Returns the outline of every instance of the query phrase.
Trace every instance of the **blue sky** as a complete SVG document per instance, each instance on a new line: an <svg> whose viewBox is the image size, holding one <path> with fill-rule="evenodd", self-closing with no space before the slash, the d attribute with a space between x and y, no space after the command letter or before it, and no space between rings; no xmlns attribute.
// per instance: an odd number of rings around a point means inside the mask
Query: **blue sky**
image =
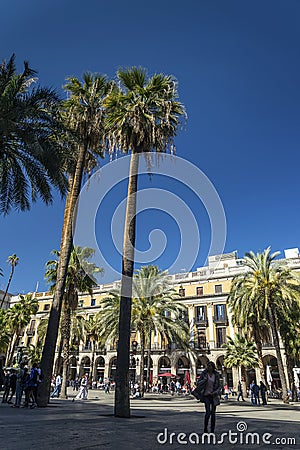
<svg viewBox="0 0 300 450"><path fill-rule="evenodd" d="M270 244L275 251L300 246L299 233L300 218L299 209L300 76L300 4L297 0L282 1L194 0L165 2L154 0L144 4L135 0L109 2L67 0L61 1L53 0L20 2L12 0L1 7L0 58L8 58L14 51L20 69L24 58L38 71L40 84L54 87L63 95L62 86L66 77L72 75L80 77L84 71L101 72L112 78L119 67L138 65L148 68L149 74L160 72L173 75L178 79L180 100L186 105L188 119L185 129L180 132L176 140L177 154L191 162L204 172L216 188L224 206L227 222L227 238L225 251L237 250L241 256L248 250L261 250ZM9 273L9 268L6 262L8 255L15 253L21 258L11 288L12 293L33 291L38 280L40 289L46 288L43 278L45 262L50 258L50 250L59 247L64 203L57 197L54 204L47 208L39 202L28 213L13 213L0 220L1 239L0 250L0 263L5 275L0 281L0 287L4 289ZM138 224L138 245L142 248L147 247L149 231L163 224L164 232L169 239L166 253L161 261L161 268L168 268L178 245L178 231L172 219L145 212ZM210 229L206 213L191 193L174 186L175 190L193 210L201 229L203 247L194 267L203 265L209 247ZM111 211L104 206L102 213L106 221L98 230L105 242ZM124 200L126 193L126 182L116 188L115 199ZM120 256L111 251L111 264L118 270L120 266ZM142 186L155 186L157 179L140 181Z"/></svg>

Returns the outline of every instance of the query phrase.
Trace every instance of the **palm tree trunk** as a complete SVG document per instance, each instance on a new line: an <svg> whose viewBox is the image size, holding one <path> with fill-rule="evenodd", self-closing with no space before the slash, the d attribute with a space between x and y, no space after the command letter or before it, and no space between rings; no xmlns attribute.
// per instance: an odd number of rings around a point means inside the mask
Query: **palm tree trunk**
<svg viewBox="0 0 300 450"><path fill-rule="evenodd" d="M147 382L146 386L147 392L149 392L150 382L151 364L151 331L150 329L149 336L148 350L147 357Z"/></svg>
<svg viewBox="0 0 300 450"><path fill-rule="evenodd" d="M122 417L126 418L130 417L129 373L130 343L131 310L132 298L132 280L134 268L134 252L136 228L136 198L138 175L139 154L133 152L131 156L128 189L126 213L124 232L124 238L122 264L121 297L120 302L119 331L119 335L117 355L116 380L115 402L114 417Z"/></svg>
<svg viewBox="0 0 300 450"><path fill-rule="evenodd" d="M144 373L145 355L144 357L145 351L145 335L144 330L141 330L140 333L140 338L141 352L140 371L140 379L141 393L141 397L144 397L144 390L145 392L144 385Z"/></svg>
<svg viewBox="0 0 300 450"><path fill-rule="evenodd" d="M293 402L297 402L298 401L297 390L296 385L295 387L294 372L293 370L294 366L294 362L292 357L288 354L287 349L286 350L287 370L288 376L289 386L292 393L292 400Z"/></svg>
<svg viewBox="0 0 300 450"><path fill-rule="evenodd" d="M91 364L90 381L91 386L94 379L94 374L95 356L95 340L93 337L91 343L92 347Z"/></svg>
<svg viewBox="0 0 300 450"><path fill-rule="evenodd" d="M247 398L247 381L246 383L247 375L246 370L244 366L242 366L241 369L241 381L243 394L244 398Z"/></svg>
<svg viewBox="0 0 300 450"><path fill-rule="evenodd" d="M67 399L67 379L68 373L69 357L70 335L71 315L71 311L68 300L66 298L66 304L64 308L61 331L62 337L62 342L63 362L62 375L61 398Z"/></svg>
<svg viewBox="0 0 300 450"><path fill-rule="evenodd" d="M282 388L282 398L284 403L288 403L289 402L287 386L286 377L285 375L283 362L280 347L276 321L276 316L274 312L271 307L272 306L268 306L268 312L271 329L272 333L273 341L276 353L278 369Z"/></svg>
<svg viewBox="0 0 300 450"><path fill-rule="evenodd" d="M41 362L41 368L44 375L44 379L39 388L38 393L38 406L46 407L49 400L51 381L56 344L61 313L62 302L64 294L67 271L73 243L72 234L72 228L75 224L75 219L74 215L77 201L80 193L84 165L87 151L87 147L82 146L79 151L74 176L69 178L69 192L66 201L60 249L60 256L57 271L57 278L53 298L52 307L50 313L49 320Z"/></svg>
<svg viewBox="0 0 300 450"><path fill-rule="evenodd" d="M12 264L11 272L6 288L4 295L1 301L1 303L0 308L1 310L3 305L8 292L10 284L11 283L14 272L14 270L15 266L13 265Z"/></svg>
<svg viewBox="0 0 300 450"><path fill-rule="evenodd" d="M17 339L17 338L20 333L20 332L18 329L12 336L6 358L5 365L6 367L11 365L14 352Z"/></svg>
<svg viewBox="0 0 300 450"><path fill-rule="evenodd" d="M255 339L257 350L258 362L258 366L259 368L262 381L265 383L267 382L266 377L263 360L262 347L262 343L260 339Z"/></svg>

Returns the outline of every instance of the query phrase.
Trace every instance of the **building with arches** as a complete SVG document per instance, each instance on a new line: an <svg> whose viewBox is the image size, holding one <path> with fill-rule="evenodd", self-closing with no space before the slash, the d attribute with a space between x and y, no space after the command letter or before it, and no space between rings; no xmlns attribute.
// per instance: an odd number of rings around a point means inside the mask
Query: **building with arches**
<svg viewBox="0 0 300 450"><path fill-rule="evenodd" d="M175 343L165 343L160 336L152 336L150 362L149 366L147 348L144 357L144 369L140 367L141 357L138 333L134 333L131 340L131 344L135 343L130 359L130 380L135 381L147 376L147 370L150 370L150 380L154 381L159 379L162 374L171 373L183 382L188 378L193 384L210 359L214 362L221 375L224 384L236 388L238 380L238 372L236 368L229 369L224 366L224 359L225 351L223 347L229 336L233 338L237 331L233 325L231 316L227 303L227 298L233 277L245 271L243 259L239 259L236 251L230 253L208 257L208 265L191 272L170 275L173 284L180 296L180 301L187 307L190 332L190 348L188 352L178 348ZM95 380L114 379L116 368L116 342L107 342L95 348L94 363L92 368L92 351L90 343L86 341L78 344L77 348L71 350L69 365L69 378L72 379L85 373L89 373L91 378ZM99 311L102 298L108 295L111 290L119 287L121 282L117 281L112 283L99 285L93 290L92 296L87 294L80 294L78 313L88 317ZM19 341L26 346L37 343L37 330L39 322L47 315L51 307L52 296L50 292L42 292L35 294L39 302L39 309L37 313L32 319ZM271 385L278 388L280 384L277 365L276 354L271 338L263 344L263 354L265 369ZM294 270L300 270L300 256L297 248L292 251L285 251L285 262ZM248 383L254 377L258 383L261 377L258 369L248 369L247 373ZM17 296L11 298L11 305L18 301ZM58 368L58 360L54 369Z"/></svg>

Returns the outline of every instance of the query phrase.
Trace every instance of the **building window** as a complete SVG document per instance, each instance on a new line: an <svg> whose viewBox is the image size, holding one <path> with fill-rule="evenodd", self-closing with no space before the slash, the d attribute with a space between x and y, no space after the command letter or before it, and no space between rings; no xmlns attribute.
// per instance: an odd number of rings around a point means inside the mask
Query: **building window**
<svg viewBox="0 0 300 450"><path fill-rule="evenodd" d="M201 287L197 287L196 290L196 295L199 296L203 296L204 294L203 286L199 286Z"/></svg>
<svg viewBox="0 0 300 450"><path fill-rule="evenodd" d="M224 304L219 304L215 305L215 320L226 320L226 305Z"/></svg>
<svg viewBox="0 0 300 450"><path fill-rule="evenodd" d="M91 299L91 306L95 306L96 304L96 299Z"/></svg>
<svg viewBox="0 0 300 450"><path fill-rule="evenodd" d="M45 304L43 310L45 311L49 311L50 309L50 304Z"/></svg>
<svg viewBox="0 0 300 450"><path fill-rule="evenodd" d="M203 321L207 320L206 319L206 306L196 306L195 309L195 316L196 322Z"/></svg>
<svg viewBox="0 0 300 450"><path fill-rule="evenodd" d="M179 295L182 297L186 296L185 295L185 289L181 288L179 290Z"/></svg>
<svg viewBox="0 0 300 450"><path fill-rule="evenodd" d="M222 293L222 285L220 284L216 285L215 286L215 294L219 294Z"/></svg>
<svg viewBox="0 0 300 450"><path fill-rule="evenodd" d="M31 332L35 330L35 328L36 320L32 320L30 324L30 330Z"/></svg>
<svg viewBox="0 0 300 450"><path fill-rule="evenodd" d="M85 301L81 300L78 302L78 306L82 308L84 306L84 302Z"/></svg>
<svg viewBox="0 0 300 450"><path fill-rule="evenodd" d="M226 344L226 329L225 327L223 328L218 328L216 329L217 339L217 343L216 343L218 348L222 347L223 344Z"/></svg>
<svg viewBox="0 0 300 450"><path fill-rule="evenodd" d="M205 332L201 331L199 332L198 333L198 348L203 349L207 348L206 347L206 336Z"/></svg>

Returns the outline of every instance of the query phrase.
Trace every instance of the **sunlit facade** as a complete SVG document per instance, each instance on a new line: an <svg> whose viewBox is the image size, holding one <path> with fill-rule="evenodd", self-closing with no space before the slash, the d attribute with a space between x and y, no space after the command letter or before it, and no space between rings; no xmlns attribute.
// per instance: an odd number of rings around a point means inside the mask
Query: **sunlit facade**
<svg viewBox="0 0 300 450"><path fill-rule="evenodd" d="M225 254L208 257L208 265L191 272L171 275L172 282L181 297L181 302L187 307L190 332L190 351L185 351L177 347L175 343L168 343L163 341L160 335L152 336L150 365L151 374L150 378L154 383L161 373L171 373L178 376L183 381L189 378L193 384L209 360L214 361L222 376L223 383L235 388L238 380L237 368L230 369L224 368L224 359L225 351L223 347L227 340L227 336L233 337L239 331L232 325L232 318L227 303L227 298L233 277L245 270L242 259L238 258L237 251ZM73 379L85 372L90 372L94 380L109 378L114 379L116 367L116 342L107 342L96 348L94 369L91 368L92 355L90 342L86 340L70 351L69 378ZM37 329L40 321L48 316L51 307L52 297L49 292L36 293L39 303L39 309L18 341L26 346L37 343ZM117 281L112 283L99 285L93 291L93 295L83 294L79 295L79 303L78 314L88 317L99 311L102 299L109 294L110 290L117 288L121 283ZM263 342L263 358L269 383L276 387L280 384L275 350L270 336L268 342ZM137 333L132 333L131 340L132 349L130 361L130 379L135 380L141 380L140 354L139 337ZM285 250L285 260L292 269L300 271L300 257L298 249ZM258 369L249 369L247 375L248 381L254 378L259 382L260 374ZM147 366L148 348L145 355L144 378L147 373ZM11 305L18 301L18 297L12 297ZM58 363L56 356L56 368Z"/></svg>

